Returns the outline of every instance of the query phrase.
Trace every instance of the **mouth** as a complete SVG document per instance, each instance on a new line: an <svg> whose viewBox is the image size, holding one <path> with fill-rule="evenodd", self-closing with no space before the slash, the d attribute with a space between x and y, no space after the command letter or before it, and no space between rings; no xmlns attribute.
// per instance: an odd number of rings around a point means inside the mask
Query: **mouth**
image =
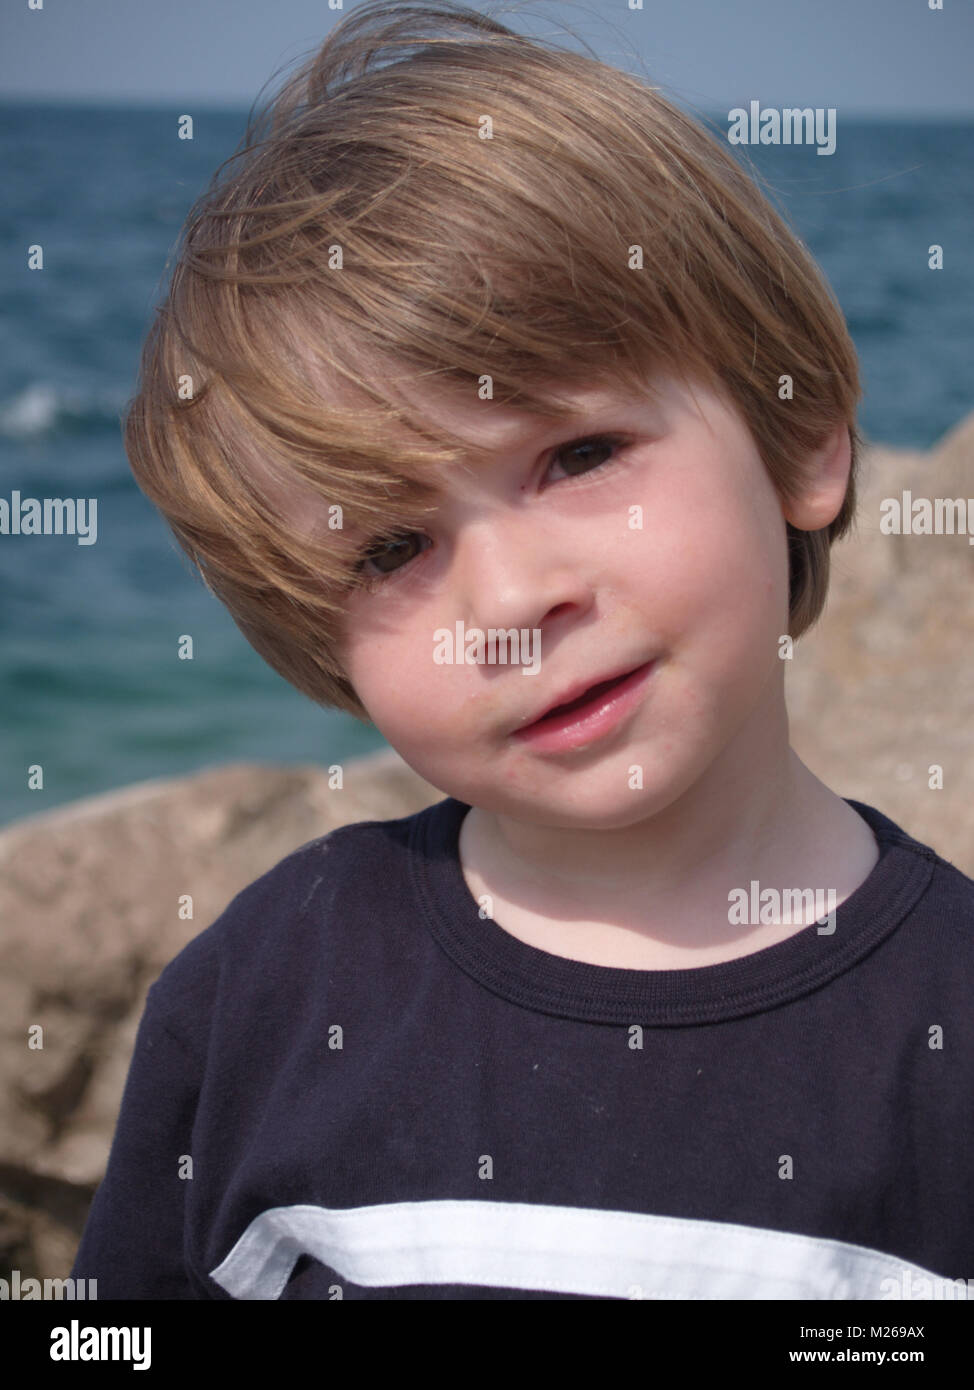
<svg viewBox="0 0 974 1390"><path fill-rule="evenodd" d="M600 701L631 678L644 672L651 663L644 663L637 667L631 668L586 687L570 698L547 708L543 713L529 723L522 726L515 732L540 731L548 725L562 724L566 717Z"/></svg>

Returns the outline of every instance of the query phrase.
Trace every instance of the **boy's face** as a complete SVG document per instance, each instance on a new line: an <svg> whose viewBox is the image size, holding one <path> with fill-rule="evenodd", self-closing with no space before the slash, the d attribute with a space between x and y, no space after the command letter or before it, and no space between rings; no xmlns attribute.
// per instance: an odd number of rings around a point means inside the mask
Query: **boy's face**
<svg viewBox="0 0 974 1390"><path fill-rule="evenodd" d="M726 793L767 766L761 750L786 732L779 640L788 624L788 573L785 520L808 521L782 506L743 420L728 401L703 388L662 381L659 403L593 389L571 395L580 417L564 425L487 401L430 395L423 412L491 454L447 473L443 500L415 539L381 564L388 575L350 594L340 653L347 675L376 727L412 768L443 792L469 804L519 820L559 827L615 829L663 811L704 778ZM436 630L470 629L523 629L540 633L540 670L529 676L523 664L467 664L435 662ZM518 731L584 686L651 664L608 711L597 700L590 722L532 739ZM622 435L623 445L577 447L577 440ZM835 513L845 490L833 483Z"/></svg>

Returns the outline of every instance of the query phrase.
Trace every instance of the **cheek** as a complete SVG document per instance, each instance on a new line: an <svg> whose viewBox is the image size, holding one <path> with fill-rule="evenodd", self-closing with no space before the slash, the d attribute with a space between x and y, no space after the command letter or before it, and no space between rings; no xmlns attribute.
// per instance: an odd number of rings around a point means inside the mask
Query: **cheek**
<svg viewBox="0 0 974 1390"><path fill-rule="evenodd" d="M406 750L415 742L429 742L442 722L442 712L456 706L458 668L433 662L432 626L395 632L384 628L381 634L363 629L346 648L345 668L376 729L395 747Z"/></svg>
<svg viewBox="0 0 974 1390"><path fill-rule="evenodd" d="M398 694L408 682L403 675L415 666L415 662L405 662L399 644L386 633L379 635L360 624L353 636L344 643L341 655L342 663L350 681L376 726L384 733L386 724L405 706Z"/></svg>
<svg viewBox="0 0 974 1390"><path fill-rule="evenodd" d="M685 512L670 525L662 516L657 534L649 536L640 582L650 611L659 624L665 644L697 646L706 663L708 652L716 668L761 659L766 651L775 650L777 637L788 628L788 562L783 520L778 513L767 513L764 497L752 505L731 494L714 491L689 500Z"/></svg>

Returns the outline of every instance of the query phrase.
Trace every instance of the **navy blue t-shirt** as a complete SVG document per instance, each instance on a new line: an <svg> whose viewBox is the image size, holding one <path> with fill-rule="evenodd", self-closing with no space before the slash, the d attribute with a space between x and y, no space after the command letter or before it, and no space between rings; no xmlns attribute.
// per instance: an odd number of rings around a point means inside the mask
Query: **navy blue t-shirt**
<svg viewBox="0 0 974 1390"><path fill-rule="evenodd" d="M345 826L298 849L245 889L168 966L148 993L105 1179L95 1195L72 1275L97 1279L99 1299L571 1298L856 1299L945 1296L935 1282L974 1277L974 882L872 808L849 802L875 833L881 856L867 879L836 911L833 932L805 926L788 940L726 963L664 972L606 967L561 958L521 942L480 911L462 875L457 840L466 805L450 798L410 817Z"/></svg>

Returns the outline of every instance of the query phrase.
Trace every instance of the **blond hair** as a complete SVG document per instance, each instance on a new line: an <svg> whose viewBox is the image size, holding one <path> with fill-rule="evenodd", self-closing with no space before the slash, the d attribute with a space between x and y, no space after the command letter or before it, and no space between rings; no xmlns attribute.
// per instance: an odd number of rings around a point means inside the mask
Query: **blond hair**
<svg viewBox="0 0 974 1390"><path fill-rule="evenodd" d="M791 498L802 487L802 464L840 422L850 429L853 468L841 513L821 532L789 531L790 633L797 638L819 617L827 594L830 546L853 520L857 453L858 362L844 318L814 260L724 145L647 83L589 57L518 35L484 14L446 3L413 6L369 0L341 23L248 125L243 141L192 208L178 246L170 284L144 344L138 388L126 414L125 446L138 485L165 516L178 542L260 656L311 700L367 718L336 652L345 597L356 578L348 531L388 538L419 525L435 502L434 473L463 455L458 440L419 420L393 379L398 368L476 397L481 378L492 378L493 399L562 418L563 407L550 388L611 383L650 396L649 378L661 370L719 389L738 407L779 495ZM317 509L330 520L316 529L292 523ZM795 381L794 399L779 400L779 377Z"/></svg>

